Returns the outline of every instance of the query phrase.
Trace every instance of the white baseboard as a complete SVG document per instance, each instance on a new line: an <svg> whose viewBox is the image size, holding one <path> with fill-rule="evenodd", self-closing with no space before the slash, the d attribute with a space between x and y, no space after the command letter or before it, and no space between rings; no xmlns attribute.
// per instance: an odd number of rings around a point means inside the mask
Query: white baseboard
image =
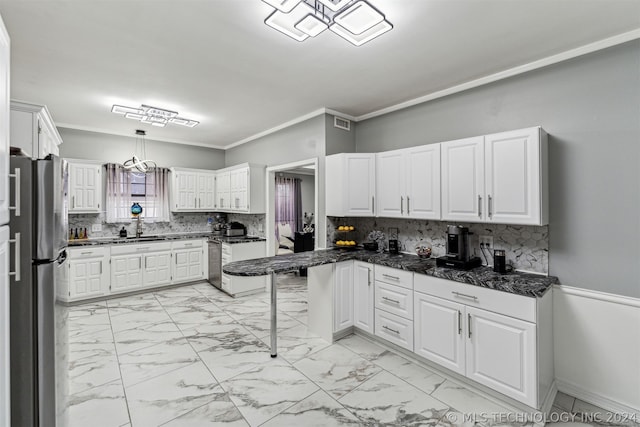
<svg viewBox="0 0 640 427"><path fill-rule="evenodd" d="M553 303L555 376L558 390L609 411L622 414L636 414L640 417L640 305L640 299L554 284L553 293Z"/></svg>
<svg viewBox="0 0 640 427"><path fill-rule="evenodd" d="M606 397L584 389L574 384L564 381L556 380L558 391L579 399L613 413L622 414L635 414L635 419L640 419L640 409L631 407L612 400Z"/></svg>

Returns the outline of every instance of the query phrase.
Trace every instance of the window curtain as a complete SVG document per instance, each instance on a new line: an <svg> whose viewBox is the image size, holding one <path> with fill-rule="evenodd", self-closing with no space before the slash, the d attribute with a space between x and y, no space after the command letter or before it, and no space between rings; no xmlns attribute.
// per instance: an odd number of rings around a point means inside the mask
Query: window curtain
<svg viewBox="0 0 640 427"><path fill-rule="evenodd" d="M139 203L143 209L142 218L150 222L168 222L170 218L169 205L169 168L155 168L146 174L125 169L122 165L110 163L106 165L107 188L106 203L106 215L108 223L130 222L132 218L131 213L131 205L135 202ZM132 174L136 174L136 182L140 182L141 175L144 175L144 195L137 187L134 195L132 189Z"/></svg>
<svg viewBox="0 0 640 427"><path fill-rule="evenodd" d="M276 224L289 224L292 231L301 231L302 227L302 211L301 188L301 180L297 178L291 178L283 176L276 176L276 183L275 218Z"/></svg>
<svg viewBox="0 0 640 427"><path fill-rule="evenodd" d="M110 163L105 165L106 169L106 187L107 191L106 198L106 220L108 223L127 222L131 221L131 212L130 210L132 202L131 197L131 182L129 172L122 165Z"/></svg>

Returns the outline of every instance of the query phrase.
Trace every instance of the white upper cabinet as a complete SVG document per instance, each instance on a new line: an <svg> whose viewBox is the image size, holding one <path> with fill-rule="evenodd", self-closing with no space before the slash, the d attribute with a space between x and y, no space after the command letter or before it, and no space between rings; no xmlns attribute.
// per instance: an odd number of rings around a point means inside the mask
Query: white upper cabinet
<svg viewBox="0 0 640 427"><path fill-rule="evenodd" d="M491 222L508 224L541 225L548 224L548 197L547 142L546 133L539 127L524 129L442 143L442 219L449 220L471 222Z"/></svg>
<svg viewBox="0 0 640 427"><path fill-rule="evenodd" d="M489 135L485 136L485 160L486 168L485 172L486 212L486 220L497 223L543 225L548 223L547 145L547 134L539 127L525 129Z"/></svg>
<svg viewBox="0 0 640 427"><path fill-rule="evenodd" d="M102 164L88 161L86 163L83 161L69 160L69 213L96 213L101 211L103 182L102 179Z"/></svg>
<svg viewBox="0 0 640 427"><path fill-rule="evenodd" d="M262 165L257 165L246 163L217 171L216 182L215 200L216 210L229 212L248 213L265 213L266 209L265 200L265 181L266 167Z"/></svg>
<svg viewBox="0 0 640 427"><path fill-rule="evenodd" d="M412 148L383 152L376 154L376 216L385 217L397 217L427 219L440 219L440 144L431 144Z"/></svg>
<svg viewBox="0 0 640 427"><path fill-rule="evenodd" d="M375 154L359 153L341 153L326 157L326 212L328 216L373 216L375 212Z"/></svg>
<svg viewBox="0 0 640 427"><path fill-rule="evenodd" d="M46 106L14 101L11 101L11 120L10 133L11 137L10 142L12 146L21 148L24 153L35 159L41 159L50 154L59 155L59 146L62 142L61 138Z"/></svg>
<svg viewBox="0 0 640 427"><path fill-rule="evenodd" d="M215 180L216 176L215 171L183 168L171 168L171 201L170 205L173 212L186 211L213 211L215 207Z"/></svg>
<svg viewBox="0 0 640 427"><path fill-rule="evenodd" d="M483 221L484 171L484 137L473 137L464 139L441 143L442 155L442 219L449 220L472 222Z"/></svg>

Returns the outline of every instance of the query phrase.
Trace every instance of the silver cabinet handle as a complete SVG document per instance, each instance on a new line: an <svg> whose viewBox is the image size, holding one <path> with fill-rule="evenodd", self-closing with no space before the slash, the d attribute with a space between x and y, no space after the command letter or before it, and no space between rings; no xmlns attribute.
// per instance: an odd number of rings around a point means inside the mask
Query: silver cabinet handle
<svg viewBox="0 0 640 427"><path fill-rule="evenodd" d="M407 213L409 216L410 212L410 200L409 196L406 196L407 204Z"/></svg>
<svg viewBox="0 0 640 427"><path fill-rule="evenodd" d="M398 331L390 328L385 325L383 325L382 328L395 333L399 335L401 333Z"/></svg>
<svg viewBox="0 0 640 427"><path fill-rule="evenodd" d="M100 275L102 275L103 271L103 262L104 261L100 260Z"/></svg>
<svg viewBox="0 0 640 427"><path fill-rule="evenodd" d="M400 197L401 201L401 215L405 214L404 213L403 208L404 203L404 199L401 195Z"/></svg>
<svg viewBox="0 0 640 427"><path fill-rule="evenodd" d="M482 198L479 194L478 196L478 216L480 217L482 216L481 205L482 202Z"/></svg>
<svg viewBox="0 0 640 427"><path fill-rule="evenodd" d="M145 271L148 267L148 257L145 257Z"/></svg>
<svg viewBox="0 0 640 427"><path fill-rule="evenodd" d="M396 300L383 296L382 299L388 301L398 304L399 304L401 303L397 300Z"/></svg>
<svg viewBox="0 0 640 427"><path fill-rule="evenodd" d="M396 280L400 280L400 278L399 277L390 275L383 273L382 276L388 278Z"/></svg>
<svg viewBox="0 0 640 427"><path fill-rule="evenodd" d="M90 255L94 253L91 251L87 251L85 252L81 252L81 255Z"/></svg>
<svg viewBox="0 0 640 427"><path fill-rule="evenodd" d="M468 314L468 338L471 339L472 332L471 329L471 314Z"/></svg>
<svg viewBox="0 0 640 427"><path fill-rule="evenodd" d="M22 233L18 232L14 234L14 239L10 239L8 243L13 243L15 246L14 261L14 265L15 271L7 273L10 276L14 276L15 281L18 282L21 280L21 259L20 255L21 243L21 234Z"/></svg>
<svg viewBox="0 0 640 427"><path fill-rule="evenodd" d="M144 251L149 249L149 247L147 246L145 247L140 247L135 250L139 251Z"/></svg>
<svg viewBox="0 0 640 427"><path fill-rule="evenodd" d="M491 195L488 195L488 217L491 218L492 216L492 199Z"/></svg>
<svg viewBox="0 0 640 427"><path fill-rule="evenodd" d="M371 269L369 268L367 268L368 274L368 286L371 286Z"/></svg>
<svg viewBox="0 0 640 427"><path fill-rule="evenodd" d="M75 208L75 196L72 196L72 208Z"/></svg>
<svg viewBox="0 0 640 427"><path fill-rule="evenodd" d="M14 173L7 175L11 178L15 178L15 206L9 206L9 210L15 210L15 216L18 217L21 215L21 168L15 168Z"/></svg>
<svg viewBox="0 0 640 427"><path fill-rule="evenodd" d="M372 196L372 214L375 213L375 196Z"/></svg>
<svg viewBox="0 0 640 427"><path fill-rule="evenodd" d="M185 243L184 246L187 247L188 247L193 245L193 243Z"/></svg>
<svg viewBox="0 0 640 427"><path fill-rule="evenodd" d="M461 318L462 314L460 310L458 310L458 334L461 335L462 331Z"/></svg>
<svg viewBox="0 0 640 427"><path fill-rule="evenodd" d="M452 294L457 297L467 298L471 299L475 301L478 301L478 297L471 295L461 293L454 291L452 291Z"/></svg>

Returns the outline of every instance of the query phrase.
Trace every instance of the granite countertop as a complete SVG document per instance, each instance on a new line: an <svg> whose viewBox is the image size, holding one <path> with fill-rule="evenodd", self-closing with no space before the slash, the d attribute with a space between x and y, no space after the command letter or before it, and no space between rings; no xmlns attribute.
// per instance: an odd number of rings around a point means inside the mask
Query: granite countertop
<svg viewBox="0 0 640 427"><path fill-rule="evenodd" d="M162 241L192 239L211 239L231 244L242 243L246 243L258 241L265 241L266 239L258 237L248 236L236 236L232 237L222 236L214 236L209 232L193 232L191 233L174 233L154 235L143 235L139 238L132 236L126 238L118 237L102 237L78 240L68 240L68 247L94 246L99 245L113 245L139 243L144 242Z"/></svg>
<svg viewBox="0 0 640 427"><path fill-rule="evenodd" d="M412 254L393 254L372 252L359 249L346 250L342 249L327 249L321 250L232 262L223 266L223 272L230 275L245 276L257 276L290 271L298 269L351 260L357 260L427 275L435 277L530 297L541 297L554 284L559 283L557 277L515 272L504 274L500 274L487 267L479 267L468 271L464 271L441 267L436 267L434 258L424 259Z"/></svg>

